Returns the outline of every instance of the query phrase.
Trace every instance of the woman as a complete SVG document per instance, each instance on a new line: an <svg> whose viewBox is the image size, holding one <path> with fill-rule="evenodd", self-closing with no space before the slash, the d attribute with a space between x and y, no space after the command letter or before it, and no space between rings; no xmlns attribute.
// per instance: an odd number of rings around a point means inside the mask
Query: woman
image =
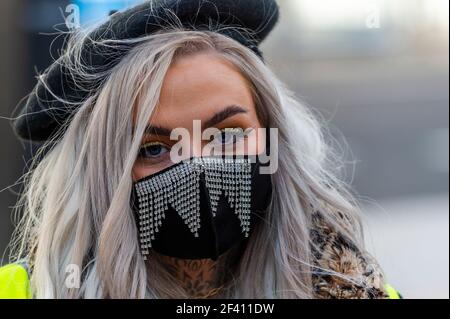
<svg viewBox="0 0 450 319"><path fill-rule="evenodd" d="M73 37L64 54L41 76L24 109L15 122L16 133L24 139L46 142L48 151L26 177L26 187L19 206L25 212L15 242L15 263L0 271L0 286L6 287L5 277L22 280L22 296L41 298L387 298L392 289L387 286L377 265L364 248L357 204L334 169L338 164L317 120L276 77L264 63L258 47L278 21L278 7L274 0L180 1L150 1L122 13L115 13L107 23L90 32ZM267 163L258 156L254 162L250 156L270 154ZM223 151L206 157L211 148ZM198 130L210 132L199 139ZM182 154L179 161L173 160L180 150Z"/></svg>

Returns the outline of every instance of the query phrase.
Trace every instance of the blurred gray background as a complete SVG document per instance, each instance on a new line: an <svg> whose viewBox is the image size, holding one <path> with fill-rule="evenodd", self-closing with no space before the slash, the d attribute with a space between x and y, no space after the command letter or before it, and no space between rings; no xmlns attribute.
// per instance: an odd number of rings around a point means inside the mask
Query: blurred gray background
<svg viewBox="0 0 450 319"><path fill-rule="evenodd" d="M279 0L282 12L281 23L263 46L267 61L273 69L305 103L318 112L330 126L330 130L337 142L348 142L348 150L344 147L349 163L345 180L352 183L364 208L364 217L368 247L381 263L388 279L406 298L449 298L449 292L449 63L449 1L442 0ZM15 185L23 172L35 147L17 142L7 119L16 105L33 87L35 71L43 71L60 46L61 39L55 42L50 53L49 46L53 39L54 26L64 23L65 10L71 1L49 0L0 0L0 28L2 48L0 52L0 133L2 148L0 155L0 251L4 253L0 263L8 263L7 247L13 227L11 212L21 185ZM82 8L82 23L100 18L108 12L139 1L99 0L74 1Z"/></svg>

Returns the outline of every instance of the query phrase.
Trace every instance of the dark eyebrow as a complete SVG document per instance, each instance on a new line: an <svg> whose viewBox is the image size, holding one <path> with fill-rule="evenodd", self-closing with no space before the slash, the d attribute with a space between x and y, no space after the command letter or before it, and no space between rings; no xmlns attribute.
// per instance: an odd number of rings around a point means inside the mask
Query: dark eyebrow
<svg viewBox="0 0 450 319"><path fill-rule="evenodd" d="M214 116L205 122L203 124L203 128L209 128L214 126L224 121L224 120L237 114L243 113L247 113L248 111L242 107L236 105L232 105L227 107L223 110L214 115Z"/></svg>
<svg viewBox="0 0 450 319"><path fill-rule="evenodd" d="M171 134L171 130L163 127L157 126L148 125L145 130L145 133L143 133L147 135L166 136L170 136Z"/></svg>
<svg viewBox="0 0 450 319"><path fill-rule="evenodd" d="M241 106L232 105L227 107L223 110L217 113L212 117L208 120L202 124L202 129L212 127L224 121L224 120L237 114L245 113L249 112ZM167 128L156 126L148 125L145 130L145 134L149 135L166 136L171 136L171 130Z"/></svg>

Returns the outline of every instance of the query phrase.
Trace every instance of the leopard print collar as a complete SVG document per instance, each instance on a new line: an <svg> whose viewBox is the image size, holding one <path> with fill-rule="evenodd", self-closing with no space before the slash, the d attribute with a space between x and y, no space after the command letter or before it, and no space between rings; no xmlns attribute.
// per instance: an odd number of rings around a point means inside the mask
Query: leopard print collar
<svg viewBox="0 0 450 319"><path fill-rule="evenodd" d="M318 212L312 217L313 229L311 233L312 241L314 244L312 249L314 258L313 283L316 297L323 299L378 299L388 298L388 294L384 288L384 280L382 272L373 258L367 253L362 251L335 231L330 226Z"/></svg>

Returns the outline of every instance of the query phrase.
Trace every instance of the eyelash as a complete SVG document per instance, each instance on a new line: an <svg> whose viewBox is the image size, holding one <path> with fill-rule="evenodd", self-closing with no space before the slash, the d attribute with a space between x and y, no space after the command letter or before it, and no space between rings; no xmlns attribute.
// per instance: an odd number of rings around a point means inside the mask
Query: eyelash
<svg viewBox="0 0 450 319"><path fill-rule="evenodd" d="M237 138L241 138L246 137L245 134L244 130L241 128L224 128L226 129L222 129L220 133L215 136L214 136L213 140L214 140L218 137L222 137L223 135L228 133L233 134L234 140L233 138L233 143L234 145L237 141ZM231 144L229 143L222 143L225 144Z"/></svg>
<svg viewBox="0 0 450 319"><path fill-rule="evenodd" d="M140 147L139 152L139 158L146 159L155 159L161 156L162 155L152 156L146 156L144 153L149 150L150 147L156 146L160 146L169 150L170 150L170 147L163 143L159 142L149 142Z"/></svg>
<svg viewBox="0 0 450 319"><path fill-rule="evenodd" d="M165 154L170 153L170 147L166 144L159 142L150 142L145 144L140 147L138 158L149 161L153 160L157 160ZM229 133L234 134L233 144L237 143L236 135L239 138L246 138L245 130L241 128L236 127L234 128L224 128L217 134L212 138L211 142L213 142L217 137L221 137L225 134ZM167 149L167 152L163 153L162 155L148 156L144 153L149 150L149 148L155 146L160 146ZM221 143L224 145L230 144L232 143Z"/></svg>

